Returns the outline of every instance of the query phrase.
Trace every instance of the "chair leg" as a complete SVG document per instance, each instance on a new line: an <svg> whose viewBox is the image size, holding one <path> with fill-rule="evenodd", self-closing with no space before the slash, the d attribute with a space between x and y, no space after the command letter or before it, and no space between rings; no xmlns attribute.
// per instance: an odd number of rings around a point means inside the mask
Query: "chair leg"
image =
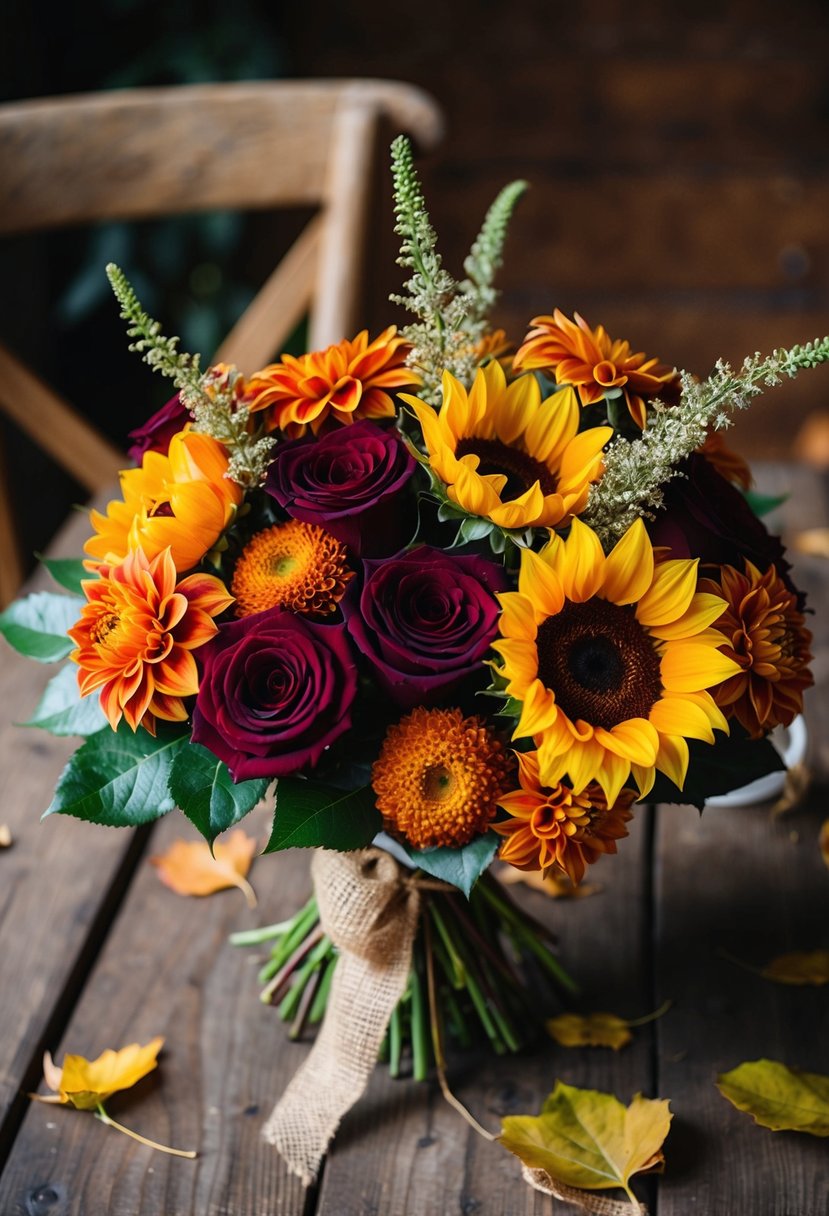
<svg viewBox="0 0 829 1216"><path fill-rule="evenodd" d="M25 575L14 525L14 520L12 498L9 484L2 433L0 433L0 608L5 608L18 594Z"/></svg>

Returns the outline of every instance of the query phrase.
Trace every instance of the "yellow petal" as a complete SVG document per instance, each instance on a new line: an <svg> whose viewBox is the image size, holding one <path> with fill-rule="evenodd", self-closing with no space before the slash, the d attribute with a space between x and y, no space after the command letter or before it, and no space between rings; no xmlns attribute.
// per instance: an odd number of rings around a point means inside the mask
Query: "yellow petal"
<svg viewBox="0 0 829 1216"><path fill-rule="evenodd" d="M602 449L612 436L613 430L609 427L597 427L586 430L575 437L567 446L561 457L558 477L559 487L563 490L572 488L595 478L599 471Z"/></svg>
<svg viewBox="0 0 829 1216"><path fill-rule="evenodd" d="M654 570L653 552L651 543L642 520L638 518L615 546L606 559L604 582L602 594L605 598L618 605L624 605L639 601L651 586Z"/></svg>
<svg viewBox="0 0 829 1216"><path fill-rule="evenodd" d="M545 463L554 461L575 435L578 428L580 408L573 388L567 387L541 403L531 416L531 420L525 431L525 440L527 451L536 459Z"/></svg>
<svg viewBox="0 0 829 1216"><path fill-rule="evenodd" d="M663 686L667 692L694 692L710 688L741 671L739 665L714 648L692 642L671 642L661 660L660 671Z"/></svg>
<svg viewBox="0 0 829 1216"><path fill-rule="evenodd" d="M544 559L532 550L526 549L522 552L518 585L519 593L531 603L535 612L535 619L539 624L542 620L560 613L564 603L564 592L559 577Z"/></svg>
<svg viewBox="0 0 829 1216"><path fill-rule="evenodd" d="M537 635L536 611L532 600L525 595L518 592L505 592L496 595L501 607L501 614L499 620L499 632L503 637L534 641Z"/></svg>
<svg viewBox="0 0 829 1216"><path fill-rule="evenodd" d="M514 738L531 737L544 731L555 722L558 712L553 695L539 680L535 678L528 688L523 703L521 716L514 733Z"/></svg>
<svg viewBox="0 0 829 1216"><path fill-rule="evenodd" d="M652 635L663 640L681 640L693 637L696 642L703 638L721 646L726 640L721 634L715 638L708 633L708 627L718 619L727 605L725 600L715 595L707 593L696 593L693 597L689 608L681 617L663 625L649 625Z"/></svg>
<svg viewBox="0 0 829 1216"><path fill-rule="evenodd" d="M630 761L617 755L610 751L606 751L601 768L598 773L596 778L605 795L609 808L614 805L622 788L630 775L631 769Z"/></svg>
<svg viewBox="0 0 829 1216"><path fill-rule="evenodd" d="M680 736L697 739L709 743L714 743L713 729L707 713L697 704L680 696L665 696L653 706L650 712L649 720L661 734Z"/></svg>
<svg viewBox="0 0 829 1216"><path fill-rule="evenodd" d="M687 611L696 592L698 559L674 559L662 563L656 569L651 587L642 598L636 608L636 618L645 626L659 626L675 621Z"/></svg>
<svg viewBox="0 0 829 1216"><path fill-rule="evenodd" d="M95 1060L90 1061L79 1055L67 1055L64 1060L61 1079L61 1096L79 1109L93 1109L115 1092L129 1088L157 1066L157 1057L165 1039L157 1037L143 1047L136 1043L131 1044L118 1051L106 1050Z"/></svg>
<svg viewBox="0 0 829 1216"><path fill-rule="evenodd" d="M650 792L654 784L656 771L654 766L649 766L631 765L631 773L638 787L640 799L645 798Z"/></svg>
<svg viewBox="0 0 829 1216"><path fill-rule="evenodd" d="M523 638L498 638L491 646L505 661L504 675L510 683L510 690L517 689L518 695L524 695L524 691L537 676L538 668L537 652L534 641Z"/></svg>
<svg viewBox="0 0 829 1216"><path fill-rule="evenodd" d="M562 572L565 596L574 602L584 602L592 598L602 584L604 575L605 558L598 538L592 530L578 519L574 519L568 539L564 543L565 555Z"/></svg>
<svg viewBox="0 0 829 1216"><path fill-rule="evenodd" d="M609 731L601 728L596 728L596 736L604 747L614 754L618 755L632 763L652 765L655 761L659 745L659 738L656 728L645 718L633 718L618 724Z"/></svg>
<svg viewBox="0 0 829 1216"><path fill-rule="evenodd" d="M660 747L655 766L668 777L681 790L684 784L689 762L689 748L686 740L682 737L662 735L660 739Z"/></svg>

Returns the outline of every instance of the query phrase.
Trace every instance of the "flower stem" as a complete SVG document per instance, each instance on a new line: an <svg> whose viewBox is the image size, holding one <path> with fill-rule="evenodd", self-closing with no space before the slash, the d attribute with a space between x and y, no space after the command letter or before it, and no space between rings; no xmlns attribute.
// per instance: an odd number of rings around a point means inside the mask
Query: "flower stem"
<svg viewBox="0 0 829 1216"><path fill-rule="evenodd" d="M106 1125L110 1126L142 1144L167 1154L189 1159L195 1159L198 1154L194 1151L177 1149L161 1144L143 1136L136 1132L122 1125L110 1117L101 1103L98 1103L95 1116Z"/></svg>

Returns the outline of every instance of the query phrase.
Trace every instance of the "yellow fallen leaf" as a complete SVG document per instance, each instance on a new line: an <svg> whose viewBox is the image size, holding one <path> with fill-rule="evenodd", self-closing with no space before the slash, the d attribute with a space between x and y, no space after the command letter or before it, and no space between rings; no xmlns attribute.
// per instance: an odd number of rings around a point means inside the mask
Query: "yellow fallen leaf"
<svg viewBox="0 0 829 1216"><path fill-rule="evenodd" d="M61 1070L56 1066L49 1052L44 1055L44 1079L48 1087L56 1093L56 1098L41 1099L71 1105L80 1110L94 1109L114 1093L131 1087L157 1067L157 1057L165 1039L161 1037L157 1037L143 1047L134 1042L118 1051L107 1049L99 1057L91 1061L82 1056L73 1054L66 1055Z"/></svg>
<svg viewBox="0 0 829 1216"><path fill-rule="evenodd" d="M829 867L829 819L826 819L822 825L819 836L819 846L825 864Z"/></svg>
<svg viewBox="0 0 829 1216"><path fill-rule="evenodd" d="M521 883L552 898L569 898L573 899L584 898L599 892L602 888L600 884L582 883L574 885L567 876L548 871L546 875L541 870L525 871L512 866L504 866L499 869L498 879L508 885Z"/></svg>
<svg viewBox="0 0 829 1216"><path fill-rule="evenodd" d="M242 829L236 828L225 841L215 843L213 855L206 841L175 840L163 854L151 857L150 861L157 869L161 880L178 894L204 896L236 885L242 890L250 907L256 906L256 895L246 879L257 847L256 839L248 836Z"/></svg>
<svg viewBox="0 0 829 1216"><path fill-rule="evenodd" d="M762 970L763 977L780 983L794 985L809 985L820 986L829 982L829 950L817 949L819 950L794 952L777 957L769 962Z"/></svg>
<svg viewBox="0 0 829 1216"><path fill-rule="evenodd" d="M611 1013L596 1013L583 1015L572 1013L565 1013L546 1021L546 1028L551 1035L561 1046L572 1047L588 1046L609 1047L617 1051L631 1041L632 1035L625 1020Z"/></svg>
<svg viewBox="0 0 829 1216"><path fill-rule="evenodd" d="M11 830L7 824L0 824L0 848L7 848L11 846L12 840Z"/></svg>
<svg viewBox="0 0 829 1216"><path fill-rule="evenodd" d="M813 775L811 769L802 763L791 766L787 771L783 790L771 809L772 815L777 816L782 815L800 806L810 789Z"/></svg>
<svg viewBox="0 0 829 1216"><path fill-rule="evenodd" d="M662 1145L668 1133L672 1118L667 1100L650 1100L637 1094L627 1108L611 1094L575 1088L558 1081L539 1116L509 1116L502 1120L501 1143L530 1167L546 1171L551 1178L580 1189L601 1190L618 1187L625 1191L632 1203L637 1203L629 1184L635 1173L661 1169L664 1164Z"/></svg>
<svg viewBox="0 0 829 1216"><path fill-rule="evenodd" d="M763 1059L742 1063L734 1069L717 1077L717 1088L738 1109L750 1114L757 1123L772 1130L790 1130L803 1132L822 1137L829 1136L829 1076L799 1071L774 1060Z"/></svg>

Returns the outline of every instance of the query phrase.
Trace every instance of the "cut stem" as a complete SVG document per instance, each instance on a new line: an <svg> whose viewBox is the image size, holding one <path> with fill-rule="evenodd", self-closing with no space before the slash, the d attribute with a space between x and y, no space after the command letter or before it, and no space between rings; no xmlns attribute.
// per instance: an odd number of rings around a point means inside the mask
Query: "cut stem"
<svg viewBox="0 0 829 1216"><path fill-rule="evenodd" d="M96 1117L105 1124L112 1127L140 1143L169 1155L190 1159L195 1159L198 1155L196 1151L176 1149L159 1143L143 1136L119 1123L108 1115L103 1105L99 1103L95 1113Z"/></svg>

